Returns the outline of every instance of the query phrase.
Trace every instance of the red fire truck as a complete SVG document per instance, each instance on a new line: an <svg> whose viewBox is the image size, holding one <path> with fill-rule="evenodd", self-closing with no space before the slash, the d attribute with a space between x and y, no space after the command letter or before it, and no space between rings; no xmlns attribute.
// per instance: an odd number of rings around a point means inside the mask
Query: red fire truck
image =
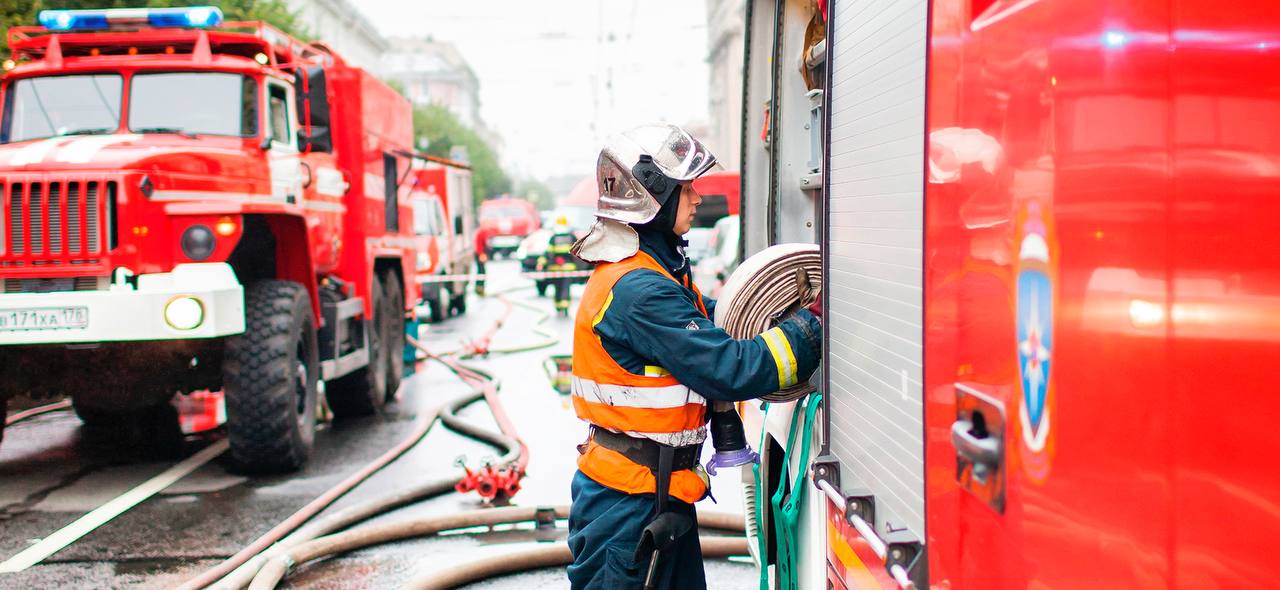
<svg viewBox="0 0 1280 590"><path fill-rule="evenodd" d="M421 288L421 299L428 309L430 322L440 322L452 313L464 313L466 309L466 289L469 281L447 281L431 280L439 275L467 274L473 271L476 254L474 244L475 239L474 202L470 170L465 164L431 158L426 165L414 168L412 181L413 189L411 200L414 210L415 233L420 241L415 277Z"/></svg>
<svg viewBox="0 0 1280 590"><path fill-rule="evenodd" d="M823 2L828 19L807 0L748 1L743 233L748 254L775 242L821 242L825 248L825 358L819 399L745 409L764 456L759 478L746 477L755 551L774 584L794 574L803 588L1245 588L1277 585L1271 548L1280 529L1280 438L1268 433L1279 406L1270 393L1280 359L1280 92L1280 13L1270 1L900 0ZM802 425L810 404L821 404L810 429Z"/></svg>
<svg viewBox="0 0 1280 590"><path fill-rule="evenodd" d="M224 23L217 8L196 8L41 12L41 27L16 27L8 32L13 59L5 63L0 150L3 232L0 240L0 399L68 395L86 423L107 422L167 407L172 395L208 389L225 391L230 452L241 468L252 471L290 470L304 464L312 448L319 391L337 416L374 413L395 393L401 378L404 313L419 294L412 277L415 255L405 177L411 164L412 126L409 102L320 43L303 43L263 23Z"/></svg>

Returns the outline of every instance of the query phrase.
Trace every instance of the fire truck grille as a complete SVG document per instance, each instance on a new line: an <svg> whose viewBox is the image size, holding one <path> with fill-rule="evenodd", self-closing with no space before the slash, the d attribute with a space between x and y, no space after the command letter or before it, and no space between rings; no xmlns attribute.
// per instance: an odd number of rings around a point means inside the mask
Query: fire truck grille
<svg viewBox="0 0 1280 590"><path fill-rule="evenodd" d="M11 182L4 188L7 192L4 243L8 247L4 257L8 264L37 264L86 263L104 253L103 246L114 247L113 230L113 208L117 185L114 181L92 180L55 180L46 182Z"/></svg>
<svg viewBox="0 0 1280 590"><path fill-rule="evenodd" d="M42 293L68 291L89 291L106 289L109 283L109 277L82 276L82 277L19 279L3 279L3 291L8 294L23 293Z"/></svg>

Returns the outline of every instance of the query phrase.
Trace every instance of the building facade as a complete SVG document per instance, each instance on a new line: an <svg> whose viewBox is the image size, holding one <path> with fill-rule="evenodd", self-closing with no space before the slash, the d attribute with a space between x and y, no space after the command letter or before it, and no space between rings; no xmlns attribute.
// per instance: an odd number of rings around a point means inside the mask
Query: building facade
<svg viewBox="0 0 1280 590"><path fill-rule="evenodd" d="M386 76L400 83L406 96L415 104L422 105L436 104L445 107L463 123L479 132L484 128L480 116L479 83L474 71L452 43L424 38L394 38L390 40L391 50L383 57L383 70Z"/></svg>
<svg viewBox="0 0 1280 590"><path fill-rule="evenodd" d="M296 14L298 21L313 38L320 40L340 54L347 62L379 75L386 75L382 68L384 55L390 48L389 43L364 15L348 0L288 0L289 8Z"/></svg>
<svg viewBox="0 0 1280 590"><path fill-rule="evenodd" d="M739 170L741 162L742 102L744 61L745 0L707 0L709 86L709 132L707 136L707 143L725 168L731 170Z"/></svg>

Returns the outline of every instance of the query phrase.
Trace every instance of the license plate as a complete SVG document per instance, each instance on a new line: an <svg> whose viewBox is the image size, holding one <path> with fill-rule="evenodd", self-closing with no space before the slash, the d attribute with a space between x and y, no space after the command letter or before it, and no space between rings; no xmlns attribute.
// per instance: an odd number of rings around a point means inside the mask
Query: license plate
<svg viewBox="0 0 1280 590"><path fill-rule="evenodd" d="M0 331L50 330L57 329L83 329L87 327L89 314L87 307L80 306L16 309L0 310Z"/></svg>
<svg viewBox="0 0 1280 590"><path fill-rule="evenodd" d="M508 247L518 245L520 238L516 236L494 236L491 240L491 245L499 247Z"/></svg>

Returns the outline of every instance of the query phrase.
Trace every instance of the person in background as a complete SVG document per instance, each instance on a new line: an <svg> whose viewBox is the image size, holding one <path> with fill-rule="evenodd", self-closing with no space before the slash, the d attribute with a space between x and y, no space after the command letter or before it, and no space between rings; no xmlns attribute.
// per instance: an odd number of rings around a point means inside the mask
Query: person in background
<svg viewBox="0 0 1280 590"><path fill-rule="evenodd" d="M560 216L553 227L552 234L549 238L548 246L545 253L539 262L539 270L550 272L569 272L580 270L576 259L571 250L578 237L571 230L567 217ZM570 301L570 287L573 281L572 277L566 276L561 276L551 279L554 286L554 302L555 308L560 315L568 316Z"/></svg>
<svg viewBox="0 0 1280 590"><path fill-rule="evenodd" d="M475 242L474 242L476 266L478 277L475 282L475 291L478 295L483 297L485 294L485 284L486 264L488 259L487 250L487 242L488 238L487 233L481 229L475 230Z"/></svg>

